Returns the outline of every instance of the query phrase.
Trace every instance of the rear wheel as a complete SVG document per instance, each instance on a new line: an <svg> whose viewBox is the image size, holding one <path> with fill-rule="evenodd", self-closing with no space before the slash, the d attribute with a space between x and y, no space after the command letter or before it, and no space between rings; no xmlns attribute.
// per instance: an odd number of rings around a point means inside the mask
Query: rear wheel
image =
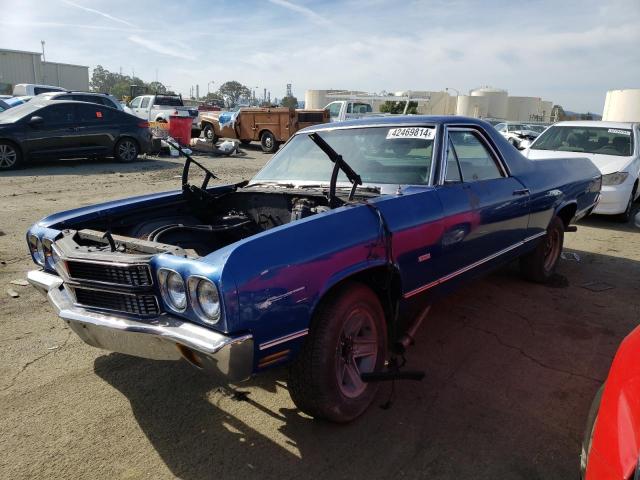
<svg viewBox="0 0 640 480"><path fill-rule="evenodd" d="M269 131L264 131L261 135L260 139L261 143L262 149L265 153L272 153L276 151L278 147L278 144L274 135Z"/></svg>
<svg viewBox="0 0 640 480"><path fill-rule="evenodd" d="M0 170L9 170L21 167L22 157L20 150L13 144L9 142L4 141L0 141Z"/></svg>
<svg viewBox="0 0 640 480"><path fill-rule="evenodd" d="M563 247L564 233L564 222L557 216L552 218L547 230L546 234L536 247L536 249L520 258L520 268L522 273L528 280L540 283L546 283L553 275Z"/></svg>
<svg viewBox="0 0 640 480"><path fill-rule="evenodd" d="M314 316L308 336L301 351L290 367L288 385L291 397L300 410L316 418L320 418L335 422L344 423L355 419L367 409L373 400L377 389L377 383L364 383L359 374L380 371L383 367L386 355L386 325L383 309L376 295L367 287L358 283L351 283L343 287L324 301Z"/></svg>
<svg viewBox="0 0 640 480"><path fill-rule="evenodd" d="M138 158L139 151L137 143L133 139L127 138L123 138L116 143L115 150L115 158L119 161L125 163L129 163L134 161Z"/></svg>

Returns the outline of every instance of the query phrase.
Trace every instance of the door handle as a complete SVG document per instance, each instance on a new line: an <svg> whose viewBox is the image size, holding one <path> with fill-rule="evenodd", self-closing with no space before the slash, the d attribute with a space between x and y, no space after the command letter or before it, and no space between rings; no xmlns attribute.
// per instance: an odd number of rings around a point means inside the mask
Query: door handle
<svg viewBox="0 0 640 480"><path fill-rule="evenodd" d="M524 189L513 190L513 195L528 195L530 194L530 190L526 188Z"/></svg>

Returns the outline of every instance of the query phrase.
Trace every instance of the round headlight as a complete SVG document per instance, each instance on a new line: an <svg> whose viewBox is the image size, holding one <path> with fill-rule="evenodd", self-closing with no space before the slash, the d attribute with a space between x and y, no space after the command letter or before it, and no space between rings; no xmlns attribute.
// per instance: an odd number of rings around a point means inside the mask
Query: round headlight
<svg viewBox="0 0 640 480"><path fill-rule="evenodd" d="M219 321L220 317L220 301L218 291L214 284L206 280L199 280L197 287L197 301L203 316L202 320L209 323L215 323Z"/></svg>
<svg viewBox="0 0 640 480"><path fill-rule="evenodd" d="M187 296L184 282L181 276L175 272L167 270L161 270L160 275L163 297L170 307L178 311L183 311L186 309L187 301Z"/></svg>

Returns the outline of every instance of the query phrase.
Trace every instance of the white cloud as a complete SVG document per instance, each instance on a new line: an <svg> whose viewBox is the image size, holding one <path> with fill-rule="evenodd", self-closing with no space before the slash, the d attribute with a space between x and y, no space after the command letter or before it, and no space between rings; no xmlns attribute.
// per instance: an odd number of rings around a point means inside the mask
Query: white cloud
<svg viewBox="0 0 640 480"><path fill-rule="evenodd" d="M176 42L172 45L168 40L164 39L160 41L153 39L145 38L135 35L126 37L132 42L144 47L153 52L172 57L188 60L194 60L197 58L190 53L189 54L190 48L181 42Z"/></svg>
<svg viewBox="0 0 640 480"><path fill-rule="evenodd" d="M126 25L130 27L136 27L136 25L126 20L116 17L104 12L77 4L68 0L62 0L62 2L70 6L83 10L87 12L96 14L112 21Z"/></svg>
<svg viewBox="0 0 640 480"><path fill-rule="evenodd" d="M269 0L270 3L277 5L297 13L301 14L310 20L320 25L329 25L330 23L327 19L317 13L309 8L296 4L287 0Z"/></svg>

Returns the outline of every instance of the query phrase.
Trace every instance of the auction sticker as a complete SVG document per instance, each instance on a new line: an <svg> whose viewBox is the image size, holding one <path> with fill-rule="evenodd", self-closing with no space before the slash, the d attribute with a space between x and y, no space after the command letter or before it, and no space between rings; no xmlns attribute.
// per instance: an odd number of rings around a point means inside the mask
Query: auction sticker
<svg viewBox="0 0 640 480"><path fill-rule="evenodd" d="M608 129L608 133L620 134L628 136L632 135L630 130L628 130L612 129Z"/></svg>
<svg viewBox="0 0 640 480"><path fill-rule="evenodd" d="M402 127L400 128L394 128L389 130L387 134L386 139L420 139L431 140L435 138L435 128L417 127Z"/></svg>

